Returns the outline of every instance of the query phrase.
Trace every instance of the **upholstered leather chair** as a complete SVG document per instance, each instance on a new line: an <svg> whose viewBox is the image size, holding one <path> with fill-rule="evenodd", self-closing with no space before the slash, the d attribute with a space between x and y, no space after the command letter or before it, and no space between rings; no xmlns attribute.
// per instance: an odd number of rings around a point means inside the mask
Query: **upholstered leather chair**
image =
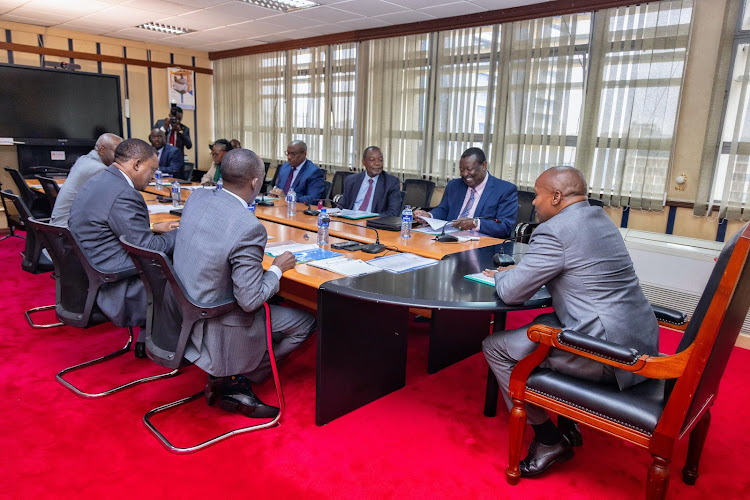
<svg viewBox="0 0 750 500"><path fill-rule="evenodd" d="M519 467L526 421L526 403L531 403L647 449L653 457L647 476L646 486L647 498L665 498L675 442L690 433L688 456L683 470L683 482L693 485L698 477L698 465L710 423L710 409L715 402L720 381L744 320L750 307L750 224L746 226L726 244L717 261L707 284L675 354L666 356L648 356L633 349L590 337L583 332L565 331L541 325L532 325L528 331L529 339L540 344L536 350L517 364L510 379L510 394L514 402L510 418L509 464L506 473L508 483L515 484L521 479ZM648 380L622 391L615 385L595 383L537 367L545 359L552 348L559 349L644 376Z"/></svg>
<svg viewBox="0 0 750 500"><path fill-rule="evenodd" d="M344 184L345 180L348 176L356 173L355 171L343 170L338 170L334 172L332 180L332 188L330 197L332 200L335 196L343 194Z"/></svg>
<svg viewBox="0 0 750 500"><path fill-rule="evenodd" d="M10 201L16 210L26 229L26 243L21 267L25 271L34 274L38 274L53 271L53 266L51 260L42 254L42 245L36 236L34 229L28 225L28 221L31 216L29 209L20 196L4 191L1 195L5 200Z"/></svg>
<svg viewBox="0 0 750 500"><path fill-rule="evenodd" d="M28 222L50 254L54 264L56 287L56 302L55 309L57 317L63 324L86 329L96 325L110 321L96 306L96 298L100 288L105 284L114 282L134 276L137 272L134 268L119 272L106 272L99 269L91 263L82 251L75 238L68 228L54 226L31 218ZM60 371L56 377L59 382L79 396L86 398L96 398L109 395L139 384L176 375L177 370L136 380L99 393L86 393L63 378L66 374L116 357L129 351L133 341L134 333L132 327L128 327L129 337L124 347L108 355Z"/></svg>
<svg viewBox="0 0 750 500"><path fill-rule="evenodd" d="M6 198L0 194L3 209L6 219L6 223L10 233L0 238L0 241L13 237L24 239L23 236L16 234L16 228L25 231L25 227L20 215L15 209L15 206L11 211L12 203L6 202ZM13 193L9 190L5 191L2 190L2 183L0 183L0 193Z"/></svg>
<svg viewBox="0 0 750 500"><path fill-rule="evenodd" d="M420 208L426 210L430 207L431 200L435 188L435 184L433 181L418 179L406 179L403 183L403 189L406 193L404 201L404 206L409 205L414 209Z"/></svg>
<svg viewBox="0 0 750 500"><path fill-rule="evenodd" d="M149 358L161 366L172 369L179 369L189 363L184 357L193 327L198 321L223 315L239 307L235 301L216 303L199 303L190 296L175 273L169 260L165 254L130 244L123 235L121 242L132 258L145 285L148 305L146 335L146 351ZM204 396L204 389L193 395L151 410L143 418L145 425L169 451L180 454L191 453L203 449L233 436L274 426L279 422L284 411L284 399L273 347L269 306L265 304L267 339L272 371L279 401L279 411L276 417L267 422L230 431L198 444L187 447L178 447L171 443L154 425L150 420L153 415L191 402Z"/></svg>
<svg viewBox="0 0 750 500"><path fill-rule="evenodd" d="M535 222L535 208L532 201L535 199L535 193L533 192L519 190L517 193L518 197L518 208L516 224L523 223L531 223Z"/></svg>

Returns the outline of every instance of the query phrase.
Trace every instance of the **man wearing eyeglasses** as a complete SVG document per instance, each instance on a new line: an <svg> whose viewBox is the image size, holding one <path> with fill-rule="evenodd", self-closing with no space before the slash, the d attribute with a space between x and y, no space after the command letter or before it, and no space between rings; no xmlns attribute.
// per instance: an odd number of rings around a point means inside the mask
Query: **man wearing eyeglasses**
<svg viewBox="0 0 750 500"><path fill-rule="evenodd" d="M278 196L285 196L291 188L296 192L296 201L308 204L315 203L322 198L325 188L325 180L323 171L306 157L307 147L303 141L295 140L289 144L286 151L287 161L279 167L279 172L277 184L269 193Z"/></svg>

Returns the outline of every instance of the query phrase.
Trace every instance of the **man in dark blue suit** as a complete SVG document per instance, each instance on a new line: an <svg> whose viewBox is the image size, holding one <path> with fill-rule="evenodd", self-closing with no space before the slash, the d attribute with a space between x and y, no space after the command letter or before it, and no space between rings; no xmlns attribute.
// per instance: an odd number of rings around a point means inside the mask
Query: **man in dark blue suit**
<svg viewBox="0 0 750 500"><path fill-rule="evenodd" d="M447 185L440 205L429 213L422 210L415 211L414 215L419 218L432 217L444 220L458 220L451 224L463 230L474 230L486 235L504 239L510 235L516 220L518 205L517 189L514 184L494 177L488 174L485 153L479 148L472 147L466 150L462 155L459 165L461 178L451 180Z"/></svg>
<svg viewBox="0 0 750 500"><path fill-rule="evenodd" d="M270 194L283 197L291 189L295 190L297 202L310 204L315 203L322 198L325 188L325 179L323 171L311 161L306 158L307 150L306 144L302 141L295 140L288 145L286 153L288 161L281 165L276 186L271 190Z"/></svg>
<svg viewBox="0 0 750 500"><path fill-rule="evenodd" d="M164 132L157 128L153 128L149 137L151 144L157 151L159 169L163 174L175 177L182 178L184 171L184 156L177 147L166 144L166 138Z"/></svg>
<svg viewBox="0 0 750 500"><path fill-rule="evenodd" d="M399 178L388 174L383 169L383 156L381 150L375 146L370 146L364 150L362 164L365 168L365 171L347 177L344 184L342 197L339 201L339 205L344 208L377 213L382 216L396 216L400 214L401 208L401 191Z"/></svg>

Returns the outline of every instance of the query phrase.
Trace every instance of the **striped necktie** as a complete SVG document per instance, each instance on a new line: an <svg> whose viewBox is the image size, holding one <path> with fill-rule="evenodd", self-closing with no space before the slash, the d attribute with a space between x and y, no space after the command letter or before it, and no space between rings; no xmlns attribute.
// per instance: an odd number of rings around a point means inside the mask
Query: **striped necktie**
<svg viewBox="0 0 750 500"><path fill-rule="evenodd" d="M460 215L461 219L462 218L468 217L471 209L472 209L475 199L476 190L472 187L471 190L470 196L463 210Z"/></svg>

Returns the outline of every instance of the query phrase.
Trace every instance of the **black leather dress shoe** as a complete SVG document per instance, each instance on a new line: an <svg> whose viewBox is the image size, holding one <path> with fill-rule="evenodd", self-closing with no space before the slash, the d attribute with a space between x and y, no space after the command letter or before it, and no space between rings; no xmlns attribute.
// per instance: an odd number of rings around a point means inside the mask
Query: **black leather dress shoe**
<svg viewBox="0 0 750 500"><path fill-rule="evenodd" d="M208 405L211 406L216 402L217 398L221 396L225 390L231 383L231 377L214 377L208 374L208 381L204 393Z"/></svg>
<svg viewBox="0 0 750 500"><path fill-rule="evenodd" d="M573 447L578 447L583 445L583 439L577 422L572 422L572 425L558 426L559 430L568 441Z"/></svg>
<svg viewBox="0 0 750 500"><path fill-rule="evenodd" d="M141 358L139 359L145 358L147 357L145 345L145 342L136 342L135 345L134 350L134 354L136 358Z"/></svg>
<svg viewBox="0 0 750 500"><path fill-rule="evenodd" d="M567 439L562 439L559 443L552 445L544 445L538 442L534 439L529 448L529 453L527 457L520 462L520 467L521 477L531 477L543 473L555 463L562 463L571 459L574 455L573 449Z"/></svg>
<svg viewBox="0 0 750 500"><path fill-rule="evenodd" d="M206 401L210 406L220 397L219 406L226 411L240 413L248 417L255 418L275 418L278 414L279 408L265 404L255 395L251 388L250 381L243 376L223 377L216 378L209 376L209 380L205 390Z"/></svg>

